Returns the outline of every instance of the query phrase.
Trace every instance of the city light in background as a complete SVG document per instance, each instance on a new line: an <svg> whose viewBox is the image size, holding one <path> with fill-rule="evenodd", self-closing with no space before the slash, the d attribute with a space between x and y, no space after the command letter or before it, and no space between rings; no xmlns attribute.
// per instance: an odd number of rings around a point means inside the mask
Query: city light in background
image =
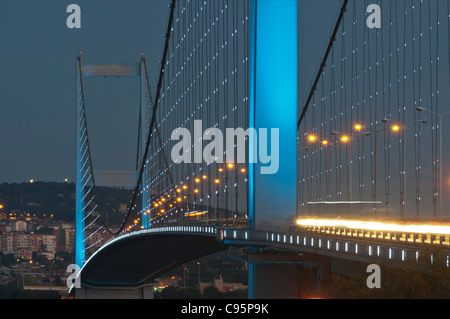
<svg viewBox="0 0 450 319"><path fill-rule="evenodd" d="M83 298L121 280L144 297L146 285L165 281L150 277L210 250L229 248L224 262L215 262L215 275L228 269L231 258L243 265L250 300L262 286L270 287L269 296L290 292L295 299L311 287L308 297L333 297L332 275L348 275L356 268L361 268L364 282L368 275L364 271L365 263L393 262L401 272L410 271L407 261L418 261L429 249L440 249L444 270L431 285L412 265L412 274L400 278L419 279L419 285L407 285L428 298L434 289L448 298L450 277L450 185L447 140L449 93L446 84L450 82L448 41L450 1L419 0L376 1L381 14L380 26L371 28L367 1L350 0L298 1L257 0L213 1L192 0L114 1L106 8L93 2L81 3L83 27L69 31L66 8L26 0L19 5L9 0L0 14L4 68L0 95L5 107L0 123L3 150L0 201L0 267L15 272L14 279L2 274L0 286L23 289L31 266L43 275L38 281L52 290L57 271L63 285L65 262L83 266ZM210 127L201 138L194 129L194 145L183 147L188 156L200 149L212 153L213 142L203 149L208 138L227 129L268 127L279 131L280 173L274 177L258 175L259 162L244 164L231 158L252 157L252 149L263 151L261 162L275 154L275 148L264 145L263 132L258 133L258 144L245 132L245 153L234 143L235 150L214 148L216 162L175 162L171 156L174 132L191 129L199 119ZM201 288L200 262L194 263L199 276L186 264L181 265L184 288ZM112 179L113 170L125 176L108 184L101 171ZM438 264L433 255L425 260L425 267ZM45 15L38 28L26 24ZM274 130L265 136L276 139Z"/></svg>

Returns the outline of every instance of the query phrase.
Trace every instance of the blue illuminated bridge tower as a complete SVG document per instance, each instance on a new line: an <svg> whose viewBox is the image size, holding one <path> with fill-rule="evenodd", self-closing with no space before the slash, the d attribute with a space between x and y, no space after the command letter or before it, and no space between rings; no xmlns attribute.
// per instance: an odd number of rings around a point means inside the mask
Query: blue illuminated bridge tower
<svg viewBox="0 0 450 319"><path fill-rule="evenodd" d="M186 224L233 225L243 224L250 229L268 229L293 224L296 212L297 60L297 2L292 0L282 1L172 1L164 53L154 100L144 56L139 65L100 65L84 64L80 55L77 61L77 163L76 262L80 267L86 264L87 256L103 245L107 237L116 237L137 229L149 229L164 225ZM140 169L135 174L136 187L125 223L118 229L111 229L105 224L95 187L99 185L97 172L93 168L88 135L87 115L88 109L84 91L88 89L89 76L140 77L141 97ZM209 128L221 129L225 136L226 128L246 129L244 161L234 141L235 159L228 158L226 153L234 150L224 149L221 155L219 148L211 153L220 158L216 163L206 163L195 158L180 164L173 163L171 156L171 135L177 132L176 128L188 128L194 135L194 120L202 120L203 147L207 144ZM250 296L255 295L260 270L256 263L250 263Z"/></svg>
<svg viewBox="0 0 450 319"><path fill-rule="evenodd" d="M81 269L77 276L80 286L71 286L77 298L121 297L151 298L153 281L168 271L187 262L219 251L240 252L239 257L248 262L248 298L299 298L304 282L300 269L306 264L315 269L318 283L329 280L331 272L345 273L381 258L400 263L423 255L426 244L445 247L444 261L450 264L450 234L445 229L404 231L398 228L371 229L343 224L342 216L355 220L361 217L399 219L405 224L413 206L416 219L430 211L434 220L443 221L441 147L439 143L441 105L449 101L448 76L443 70L448 70L448 31L442 26L448 17L448 6L424 5L420 0L387 2L379 1L383 14L382 29L369 29L365 23L368 16L364 1L342 0L336 21L305 104L298 103L298 0L171 0L159 70L149 70L144 53L137 64L98 65L85 63L80 54L76 64L77 93L76 186L76 217L75 262ZM118 77L124 81L136 81L140 88L137 151L135 169L119 171L94 170L89 135L95 134L95 125L88 121L91 106L84 93L95 89L89 79L95 77ZM119 186L132 189L123 224L116 225L110 223L98 186ZM420 172L425 167L432 173L431 189L422 186L425 175ZM339 221L309 219L316 217L339 217ZM414 148L416 156L408 161L407 154Z"/></svg>

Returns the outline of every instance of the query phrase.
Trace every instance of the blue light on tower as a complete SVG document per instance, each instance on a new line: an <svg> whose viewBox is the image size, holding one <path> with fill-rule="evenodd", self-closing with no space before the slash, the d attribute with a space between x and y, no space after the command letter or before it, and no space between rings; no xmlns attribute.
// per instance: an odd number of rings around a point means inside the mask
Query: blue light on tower
<svg viewBox="0 0 450 319"><path fill-rule="evenodd" d="M250 82L249 127L255 128L257 133L260 128L267 128L268 132L273 128L279 128L279 169L277 173L270 175L262 175L260 162L249 165L249 227L253 229L276 227L277 223L294 218L296 214L297 144L297 53L297 0L251 0L250 34ZM249 299L255 299L256 264L249 263ZM253 158L257 158L258 151L254 140L250 135L249 154L249 164Z"/></svg>
<svg viewBox="0 0 450 319"><path fill-rule="evenodd" d="M269 133L272 127L279 129L279 169L277 173L265 175L261 174L261 162L249 166L249 212L250 226L257 229L259 224L264 223L265 230L272 222L295 217L296 205L296 155L297 118L297 0L251 0L251 31L250 68L250 112L249 127L254 127L258 133L260 128L266 128ZM253 147L256 142L250 137L249 153L250 159L259 157L253 151L258 149Z"/></svg>

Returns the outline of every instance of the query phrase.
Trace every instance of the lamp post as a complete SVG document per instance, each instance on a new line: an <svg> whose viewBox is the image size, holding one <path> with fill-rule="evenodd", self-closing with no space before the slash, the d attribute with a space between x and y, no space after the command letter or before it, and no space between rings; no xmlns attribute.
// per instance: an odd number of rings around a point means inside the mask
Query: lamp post
<svg viewBox="0 0 450 319"><path fill-rule="evenodd" d="M376 203L378 183L377 181L378 169L378 138L377 133L386 129L375 130L370 128L366 128L363 124L359 123L353 124L352 131L350 137L347 135L341 135L341 142L348 143L349 147L349 193L349 200L352 201L352 144L352 140L353 136L362 135L369 136L373 131L375 134L375 148L374 152L375 160L374 158L375 166L375 174L373 182L374 184L374 194L372 195L372 199L374 207L374 210L376 210ZM338 135L339 132L332 131L330 135ZM389 119L383 118L382 122L390 121ZM350 214L352 209L350 205Z"/></svg>
<svg viewBox="0 0 450 319"><path fill-rule="evenodd" d="M349 202L351 203L352 201L352 143L351 138L347 135L342 135L340 140L344 143L348 143L348 155L349 161L348 159L349 167L349 173L348 171L349 177L349 187L348 191L349 197ZM349 216L351 216L352 212L352 204L349 205ZM333 135L337 135L340 133L335 131L331 131L330 134Z"/></svg>
<svg viewBox="0 0 450 319"><path fill-rule="evenodd" d="M326 197L328 200L331 196L330 191L330 160L329 141L319 136L315 135L311 133L304 136L303 143L300 144L304 151L308 151L307 175L308 177L308 192L307 190L308 197L307 201L308 205L308 215L311 215L311 210L310 205L312 201L312 180L311 178L312 170L311 155L312 157L311 147L314 145L319 144L327 150L327 180L326 193L327 193ZM320 197L320 193L318 196Z"/></svg>
<svg viewBox="0 0 450 319"><path fill-rule="evenodd" d="M304 147L305 148L303 149L308 151L308 203L312 202L312 186L311 173L312 175L311 168L311 158L312 154L311 152L311 148L309 145ZM319 141L323 147L328 147L328 140L319 138L319 137L313 134L309 134L307 137L307 143L312 145ZM327 194L327 198L328 200L331 195L330 194L330 180L329 176L330 168L329 149L327 148L327 191L326 189ZM310 205L308 205L308 215L310 215Z"/></svg>
<svg viewBox="0 0 450 319"><path fill-rule="evenodd" d="M439 217L441 221L442 219L442 199L443 195L442 170L442 118L446 115L450 113L450 111L446 112L442 114L439 114L425 108L421 107L417 107L416 110L420 112L423 111L427 111L432 114L438 117L439 117L439 170L439 179L440 183L439 198Z"/></svg>
<svg viewBox="0 0 450 319"><path fill-rule="evenodd" d="M406 216L406 164L406 139L405 134L402 135L405 137L402 139L403 147L403 199L403 208L402 217L405 218ZM406 126L405 124L402 128L399 124L395 124L390 127L390 129L394 132L398 132L402 130L403 130L403 134L405 131ZM382 121L384 123L389 122L392 120L384 117ZM427 123L427 121L425 120L419 120L415 122Z"/></svg>
<svg viewBox="0 0 450 319"><path fill-rule="evenodd" d="M200 287L200 282L201 284L200 275L200 262L197 262L198 266L198 275L199 289Z"/></svg>
<svg viewBox="0 0 450 319"><path fill-rule="evenodd" d="M375 157L374 162L374 177L372 181L373 185L373 190L372 197L373 205L372 210L375 211L375 215L377 212L376 202L378 195L377 197L378 181L378 135L377 133L385 129L377 130L373 129L370 127L366 127L361 124L356 124L354 125L354 129L359 132L365 135L366 136L370 136L371 132L375 133L375 139L374 144L375 142L374 157Z"/></svg>
<svg viewBox="0 0 450 319"><path fill-rule="evenodd" d="M313 134L306 135L306 143L311 145L319 143L326 148L327 152L327 193L326 197L328 201L331 197L330 188L330 175L331 167L330 169L331 161L331 151L329 146L331 145L331 137L330 140L322 138ZM310 146L308 145L302 148L308 152L308 203L312 203L311 192L312 194L311 175L311 153ZM350 145L349 152L350 152L349 175L350 182L349 183L349 197L350 201L352 200L351 165L351 143L348 144ZM346 143L351 142L350 137L346 135L341 135L341 142ZM335 136L341 134L335 131L331 131L330 135ZM308 215L310 215L310 207L308 204Z"/></svg>

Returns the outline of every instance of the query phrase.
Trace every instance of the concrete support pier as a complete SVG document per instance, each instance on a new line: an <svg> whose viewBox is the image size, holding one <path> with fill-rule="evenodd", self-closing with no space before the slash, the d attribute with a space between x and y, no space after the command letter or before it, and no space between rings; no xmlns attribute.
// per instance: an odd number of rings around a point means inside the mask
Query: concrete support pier
<svg viewBox="0 0 450 319"><path fill-rule="evenodd" d="M154 292L153 289L153 284L151 284L138 287L129 288L119 287L93 287L83 286L75 290L75 298L78 299L153 299Z"/></svg>

